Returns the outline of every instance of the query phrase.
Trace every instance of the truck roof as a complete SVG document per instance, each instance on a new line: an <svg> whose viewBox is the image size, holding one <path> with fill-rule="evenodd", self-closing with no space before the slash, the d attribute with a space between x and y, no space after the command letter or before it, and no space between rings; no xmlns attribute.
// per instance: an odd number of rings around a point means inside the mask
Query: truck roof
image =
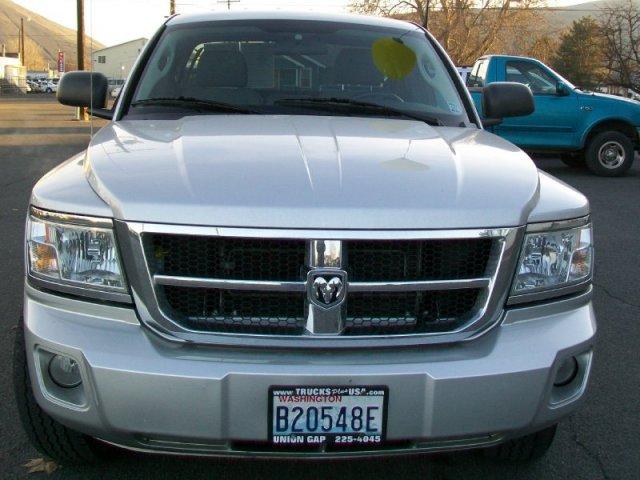
<svg viewBox="0 0 640 480"><path fill-rule="evenodd" d="M483 55L478 59L500 58L520 59L525 60L532 60L540 62L536 58L518 55L495 54L485 54L487 55Z"/></svg>
<svg viewBox="0 0 640 480"><path fill-rule="evenodd" d="M280 20L341 22L357 24L395 28L406 28L414 25L409 22L402 20L378 17L366 15L331 13L313 12L291 11L228 11L224 12L212 12L188 14L179 14L169 19L167 25L175 25L199 22L212 21L245 20Z"/></svg>

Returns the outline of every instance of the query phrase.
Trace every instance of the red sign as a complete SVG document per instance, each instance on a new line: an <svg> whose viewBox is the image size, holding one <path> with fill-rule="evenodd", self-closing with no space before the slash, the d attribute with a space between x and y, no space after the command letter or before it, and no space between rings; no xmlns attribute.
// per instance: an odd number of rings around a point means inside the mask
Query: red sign
<svg viewBox="0 0 640 480"><path fill-rule="evenodd" d="M65 56L64 52L58 52L57 65L57 69L59 73L64 73L65 71Z"/></svg>

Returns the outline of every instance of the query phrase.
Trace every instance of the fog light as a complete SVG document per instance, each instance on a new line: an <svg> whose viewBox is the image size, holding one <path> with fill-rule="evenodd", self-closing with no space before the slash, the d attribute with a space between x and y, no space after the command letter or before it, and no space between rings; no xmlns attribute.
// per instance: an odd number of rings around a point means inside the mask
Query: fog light
<svg viewBox="0 0 640 480"><path fill-rule="evenodd" d="M559 387L567 385L572 382L575 378L578 372L578 363L575 357L572 356L564 360L557 371L554 383L554 386Z"/></svg>
<svg viewBox="0 0 640 480"><path fill-rule="evenodd" d="M78 386L81 382L81 378L78 363L72 358L62 355L54 355L50 360L48 368L49 374L54 383L63 388L72 388Z"/></svg>

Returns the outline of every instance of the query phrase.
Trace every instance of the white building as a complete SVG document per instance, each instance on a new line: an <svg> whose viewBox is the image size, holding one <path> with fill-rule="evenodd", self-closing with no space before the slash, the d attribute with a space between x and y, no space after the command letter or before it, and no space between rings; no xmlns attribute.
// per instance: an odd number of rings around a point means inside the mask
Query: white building
<svg viewBox="0 0 640 480"><path fill-rule="evenodd" d="M0 56L0 79L4 79L6 74L5 72L10 70L14 68L19 68L22 66L19 58L16 57Z"/></svg>
<svg viewBox="0 0 640 480"><path fill-rule="evenodd" d="M0 93L13 92L20 91L24 93L26 92L26 68L22 66L22 65L18 57L12 57L0 56Z"/></svg>
<svg viewBox="0 0 640 480"><path fill-rule="evenodd" d="M92 61L93 71L102 73L109 79L111 84L121 83L126 79L130 72L136 59L149 39L143 38L138 39L97 50L92 53Z"/></svg>

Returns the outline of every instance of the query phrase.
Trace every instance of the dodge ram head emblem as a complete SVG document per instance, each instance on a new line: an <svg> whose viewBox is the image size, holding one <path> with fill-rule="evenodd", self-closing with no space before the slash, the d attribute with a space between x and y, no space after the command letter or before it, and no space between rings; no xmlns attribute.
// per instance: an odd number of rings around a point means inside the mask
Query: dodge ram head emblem
<svg viewBox="0 0 640 480"><path fill-rule="evenodd" d="M309 272L307 284L308 288L309 301L319 306L326 308L332 307L341 303L345 296L346 272L340 270L330 271L315 271L313 270Z"/></svg>

